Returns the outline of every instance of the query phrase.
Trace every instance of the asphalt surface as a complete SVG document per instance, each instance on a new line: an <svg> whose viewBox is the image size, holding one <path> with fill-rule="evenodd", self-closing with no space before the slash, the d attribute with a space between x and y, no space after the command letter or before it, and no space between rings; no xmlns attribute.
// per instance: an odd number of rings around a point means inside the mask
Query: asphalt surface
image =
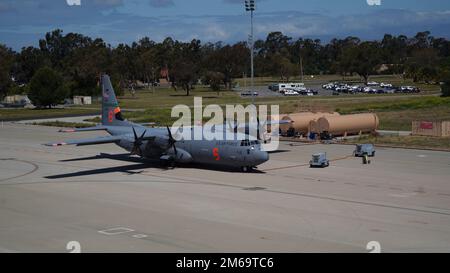
<svg viewBox="0 0 450 273"><path fill-rule="evenodd" d="M282 152L271 154L271 160L260 167L258 173L244 173L188 167L166 170L123 157L97 156L101 153L120 154L125 152L112 144L92 147L47 147L40 144L53 141L94 136L102 133L60 134L57 128L5 123L0 130L0 252L66 252L67 243L73 241L80 242L82 252L367 252L366 247L369 242L378 241L383 252L450 252L450 153L428 151L378 148L371 165L362 165L361 159L351 157L352 145L310 145L282 143ZM310 169L308 164L311 154L324 151L332 161L328 169Z"/></svg>

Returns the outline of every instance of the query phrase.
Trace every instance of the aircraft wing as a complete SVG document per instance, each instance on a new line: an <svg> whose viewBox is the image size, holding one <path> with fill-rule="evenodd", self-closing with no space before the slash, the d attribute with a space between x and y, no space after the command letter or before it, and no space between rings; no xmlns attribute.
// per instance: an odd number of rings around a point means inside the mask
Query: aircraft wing
<svg viewBox="0 0 450 273"><path fill-rule="evenodd" d="M107 129L106 127L102 126L94 126L96 127L80 128L62 129L59 132L65 133L80 132L99 131L102 131Z"/></svg>
<svg viewBox="0 0 450 273"><path fill-rule="evenodd" d="M268 126L278 124L278 125L289 124L293 122L289 120L268 120L262 125L266 125ZM258 123L256 122L250 122L252 123L239 124L234 128L237 129L241 129L256 128L258 127ZM228 129L232 128L230 123L229 125L228 123Z"/></svg>
<svg viewBox="0 0 450 273"><path fill-rule="evenodd" d="M70 145L82 146L95 145L102 144L115 143L120 141L125 138L123 137L125 136L107 136L103 137L99 137L83 139L65 141L63 142L52 143L44 144L46 146L53 146L51 147Z"/></svg>
<svg viewBox="0 0 450 273"><path fill-rule="evenodd" d="M293 122L289 120L277 120L279 121L273 120L275 121L268 120L267 123L267 125L278 124L282 125L283 124L289 124Z"/></svg>

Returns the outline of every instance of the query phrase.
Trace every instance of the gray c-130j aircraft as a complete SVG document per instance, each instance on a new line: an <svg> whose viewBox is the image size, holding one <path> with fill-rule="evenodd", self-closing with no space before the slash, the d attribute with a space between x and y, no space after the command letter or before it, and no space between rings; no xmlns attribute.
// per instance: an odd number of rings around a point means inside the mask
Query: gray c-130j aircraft
<svg viewBox="0 0 450 273"><path fill-rule="evenodd" d="M111 135L85 139L71 140L64 142L44 144L48 146L54 146L73 145L80 146L95 145L113 143L119 146L135 155L149 159L159 159L161 162L173 167L177 164L197 163L202 165L219 166L230 168L239 168L245 172L249 171L255 168L259 165L269 160L269 154L261 149L261 144L259 140L252 140L250 135L239 136L240 132L233 132L234 140L206 140L204 137L200 140L175 140L169 127L165 128L150 128L123 119L110 79L108 75L102 75L102 124L94 127L66 130L63 132L106 131Z"/></svg>

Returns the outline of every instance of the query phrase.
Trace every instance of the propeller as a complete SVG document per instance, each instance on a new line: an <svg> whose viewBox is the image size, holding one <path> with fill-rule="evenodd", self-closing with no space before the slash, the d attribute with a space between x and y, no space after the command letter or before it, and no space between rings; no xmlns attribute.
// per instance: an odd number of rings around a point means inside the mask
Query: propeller
<svg viewBox="0 0 450 273"><path fill-rule="evenodd" d="M261 129L259 117L257 117L257 140L261 141L262 140L260 134L261 132L260 131Z"/></svg>
<svg viewBox="0 0 450 273"><path fill-rule="evenodd" d="M168 143L169 141L169 148L172 147L173 147L175 154L176 156L177 154L177 150L175 144L177 142L173 137L170 129L167 125L168 134L169 138Z"/></svg>
<svg viewBox="0 0 450 273"><path fill-rule="evenodd" d="M138 155L142 157L143 155L141 148L141 146L143 143L146 132L146 130L144 130L144 131L140 137L139 138L134 127L132 127L134 136L134 140L133 147L131 153L133 155Z"/></svg>

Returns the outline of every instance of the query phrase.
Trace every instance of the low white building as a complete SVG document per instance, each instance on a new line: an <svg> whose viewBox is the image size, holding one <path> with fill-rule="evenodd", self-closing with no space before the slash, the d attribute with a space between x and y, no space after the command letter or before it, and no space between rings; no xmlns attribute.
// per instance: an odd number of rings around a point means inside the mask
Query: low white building
<svg viewBox="0 0 450 273"><path fill-rule="evenodd" d="M74 96L73 99L73 104L76 105L91 105L92 103L92 97L90 96Z"/></svg>
<svg viewBox="0 0 450 273"><path fill-rule="evenodd" d="M5 97L3 102L9 104L22 104L24 105L31 104L31 102L27 95L14 95L10 96L7 96Z"/></svg>

